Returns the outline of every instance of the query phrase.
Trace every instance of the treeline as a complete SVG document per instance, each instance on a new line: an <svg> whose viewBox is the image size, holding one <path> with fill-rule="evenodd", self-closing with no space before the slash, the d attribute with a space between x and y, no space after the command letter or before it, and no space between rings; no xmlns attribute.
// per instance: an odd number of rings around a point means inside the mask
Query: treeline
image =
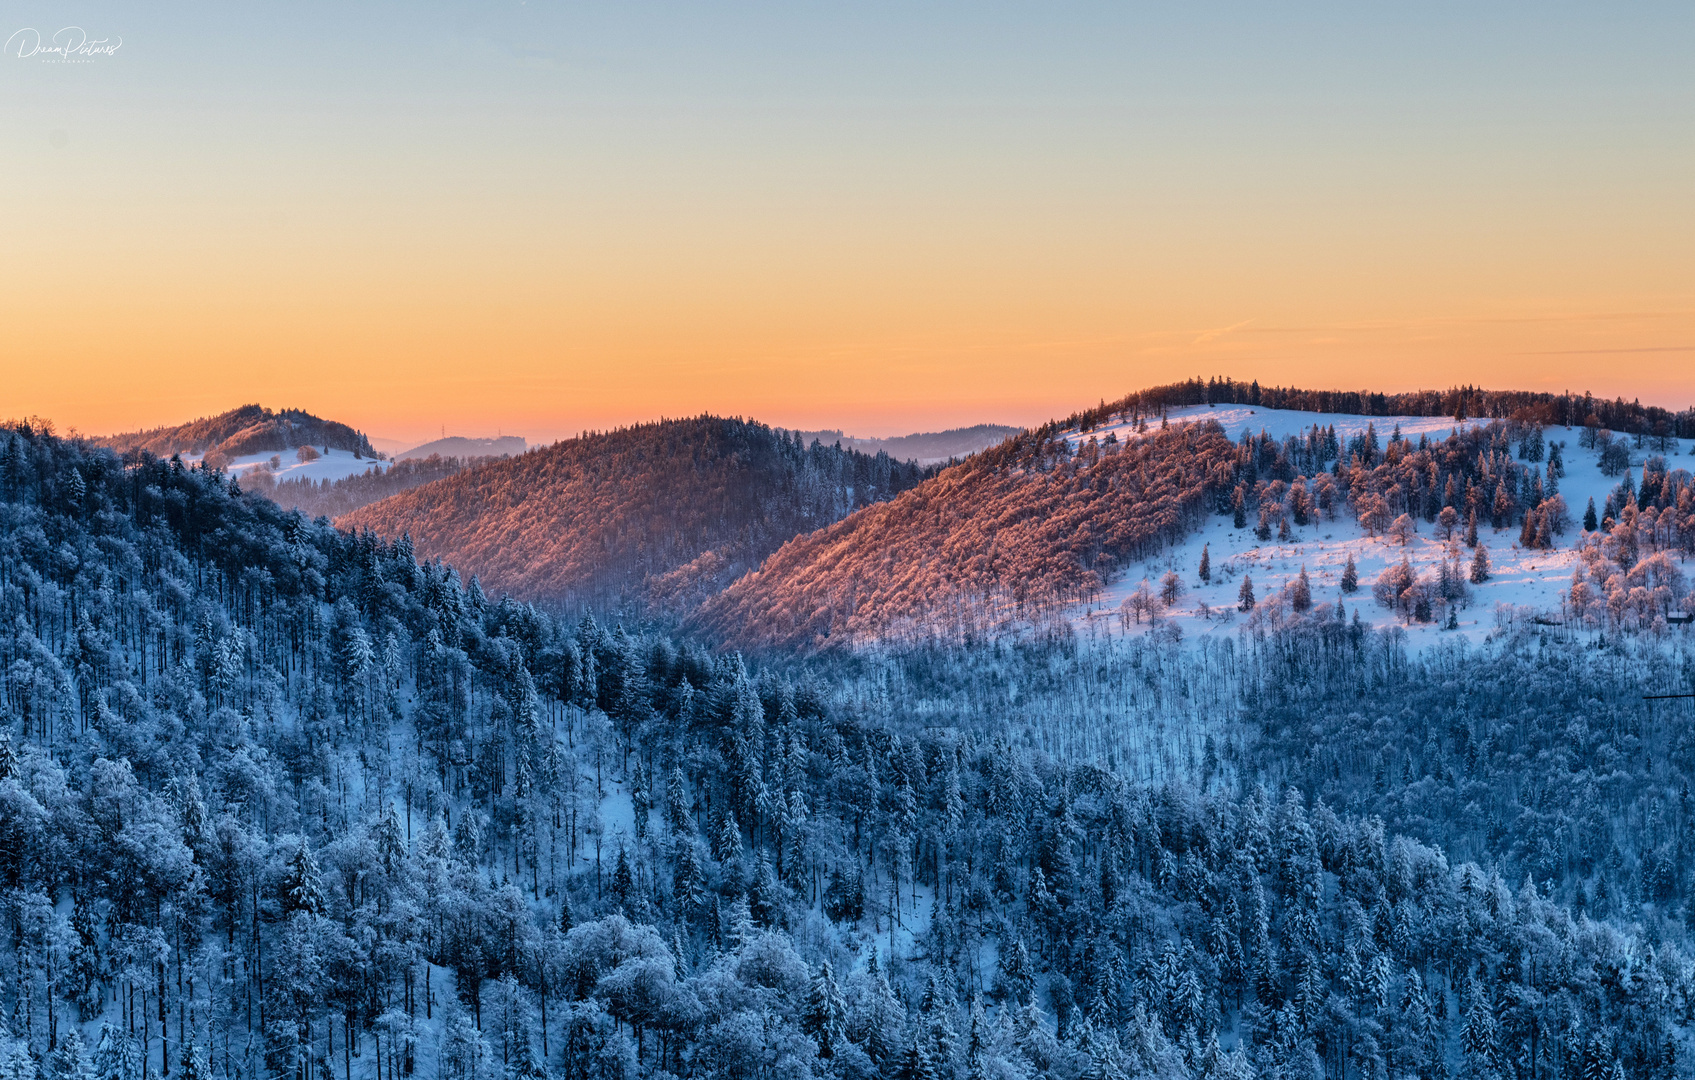
<svg viewBox="0 0 1695 1080"><path fill-rule="evenodd" d="M1043 699L1096 692L1085 646L1063 640L749 668L737 657L493 599L398 544L328 528L236 488L217 472L117 457L24 429L0 435L0 657L8 677L0 749L0 896L6 921L0 1062L18 1080L390 1077L1059 1077L1673 1077L1685 1074L1695 975L1688 951L1687 734L1625 705L1635 689L1688 677L1687 659L1611 650L1584 667L1530 635L1501 652L1410 660L1396 636L1328 623L1195 659L1150 642L1113 657L1150 696L1233 693L1186 774L1147 784L1136 762L1043 752ZM1544 848L1517 809L1590 816ZM1456 797L1420 798L1425 775L1456 787ZM1009 727L1000 703L1034 710Z"/></svg>
<svg viewBox="0 0 1695 1080"><path fill-rule="evenodd" d="M1077 450L1053 425L1020 434L963 462L902 496L785 544L761 568L707 602L689 625L739 647L807 649L850 645L873 636L920 635L979 636L1095 596L1121 567L1183 536L1208 513L1223 509L1236 482L1239 454L1217 424L1170 427L1128 441L1091 439Z"/></svg>
<svg viewBox="0 0 1695 1080"><path fill-rule="evenodd" d="M1452 416L1458 419L1496 419L1572 427L1589 426L1625 433L1695 439L1695 407L1677 412L1620 398L1609 401L1586 394L1491 390L1465 386L1440 391L1417 391L1394 394L1367 391L1319 390L1260 386L1257 380L1247 383L1216 377L1205 381L1198 378L1139 391L1112 403L1079 413L1066 420L1066 426L1092 429L1117 418L1157 415L1170 408L1214 404L1227 404L1311 412L1375 416Z"/></svg>

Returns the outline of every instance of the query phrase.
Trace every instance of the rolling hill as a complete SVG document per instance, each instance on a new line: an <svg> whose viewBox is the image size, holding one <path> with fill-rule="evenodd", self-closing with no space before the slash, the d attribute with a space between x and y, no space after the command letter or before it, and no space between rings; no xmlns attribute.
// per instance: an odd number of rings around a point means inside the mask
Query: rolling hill
<svg viewBox="0 0 1695 1080"><path fill-rule="evenodd" d="M1182 536L1227 497L1235 481L1236 448L1216 425L1174 428L1126 443L1098 444L1075 454L1057 424L1025 433L950 468L913 490L786 544L759 569L708 601L692 620L693 627L729 644L750 648L826 646L912 630L922 636L985 633L1005 621L1087 601L1110 581L1119 565L1148 555Z"/></svg>
<svg viewBox="0 0 1695 1080"><path fill-rule="evenodd" d="M279 454L307 445L327 452L339 451L363 459L377 458L377 453L364 434L343 423L327 420L297 409L272 410L253 404L175 426L94 438L88 441L123 453L141 450L162 458L177 454L198 457L215 466L230 464L237 459L262 454Z"/></svg>
<svg viewBox="0 0 1695 1080"><path fill-rule="evenodd" d="M466 575L477 574L486 588L535 601L687 610L760 562L784 542L911 488L930 474L914 464L821 445L805 446L797 438L750 421L704 416L653 423L567 440L508 459L492 461L348 513L336 524L393 538L408 532L421 556L444 559Z"/></svg>
<svg viewBox="0 0 1695 1080"><path fill-rule="evenodd" d="M1475 390L1390 395L1295 390L1199 380L1141 392L1010 440L899 496L783 545L763 566L704 603L690 625L726 645L743 648L826 648L908 637L966 638L1044 619L1072 620L1102 632L1145 632L1157 614L1167 632L1204 632L1346 604L1363 622L1485 634L1522 620L1648 627L1684 601L1684 581L1673 570L1639 569L1657 551L1695 552L1694 490L1677 457L1695 430L1695 410L1682 413L1582 396ZM1475 511L1478 543L1498 572L1475 589L1467 580L1477 548L1460 542ZM1591 498L1600 515L1646 533L1624 540L1603 520L1588 534L1578 524ZM1575 576L1589 580L1586 596L1606 610L1569 613L1565 598ZM1258 602L1243 609L1239 593L1247 578L1257 578ZM1169 602L1153 602L1169 573L1177 595ZM1211 576L1197 576L1202 545L1210 546ZM1294 597L1304 567L1313 604ZM1351 559L1360 592L1341 588Z"/></svg>

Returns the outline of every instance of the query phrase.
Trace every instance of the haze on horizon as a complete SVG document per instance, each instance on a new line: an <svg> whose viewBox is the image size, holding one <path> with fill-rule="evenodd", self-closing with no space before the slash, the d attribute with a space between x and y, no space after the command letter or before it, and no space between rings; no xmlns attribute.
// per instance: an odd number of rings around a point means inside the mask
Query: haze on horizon
<svg viewBox="0 0 1695 1080"><path fill-rule="evenodd" d="M1287 384L1395 390L1463 383L1623 395L1682 409L1695 401L1695 82L1695 8L1659 2L1626 10L1521 4L1366 12L1340 3L1274 11L1197 4L1166 12L1093 2L1060 7L859 5L847 10L739 3L707 9L645 2L607 9L515 2L476 7L300 4L279 12L195 4L154 12L113 4L41 3L8 18L48 31L71 24L124 42L114 54L69 64L0 56L0 205L9 216L0 275L0 415L39 414L91 433L175 423L251 401L307 409L398 441L516 431L537 442L597 427L706 410L875 437L987 422L1031 424L1143 385L1213 374Z"/></svg>

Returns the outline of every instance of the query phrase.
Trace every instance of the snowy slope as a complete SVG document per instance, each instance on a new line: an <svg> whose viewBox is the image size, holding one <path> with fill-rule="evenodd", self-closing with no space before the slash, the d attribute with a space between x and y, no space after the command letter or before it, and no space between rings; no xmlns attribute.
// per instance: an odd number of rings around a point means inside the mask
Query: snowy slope
<svg viewBox="0 0 1695 1080"><path fill-rule="evenodd" d="M263 470L269 471L272 458L277 458L277 467L271 474L278 481L305 479L316 481L334 481L363 473L375 467L379 472L388 470L392 462L374 460L368 456L357 458L349 451L332 449L326 453L319 447L319 458L310 462L300 462L295 450L251 454L232 459L226 467L227 473L240 479L252 472ZM199 456L183 455L184 464L194 464L201 460Z"/></svg>
<svg viewBox="0 0 1695 1080"><path fill-rule="evenodd" d="M1152 561L1127 569L1093 605L1077 614L1075 622L1098 633L1122 633L1118 608L1145 578L1155 592L1166 570L1176 570L1184 581L1185 594L1164 617L1187 634L1235 633L1245 616L1236 609L1242 575L1252 576L1256 595L1263 602L1306 567L1312 584L1314 605L1344 601L1350 621L1356 611L1369 626L1403 625L1399 616L1374 602L1370 588L1377 575L1406 556L1418 574L1436 569L1448 550L1432 524L1419 520L1419 533L1405 549L1384 535L1371 539L1342 507L1336 519L1294 529L1291 542L1259 542L1250 527L1237 530L1228 516L1211 516L1205 527ZM1546 439L1562 443L1567 476L1559 484L1575 523L1551 550L1519 550L1517 527L1498 531L1481 526L1480 539L1489 552L1494 577L1475 591L1470 607L1459 613L1460 633L1478 642L1497 627L1497 605L1557 614L1578 558L1572 546L1582 539L1581 519L1589 497L1599 509L1622 478L1608 478L1599 471L1596 452L1578 447L1579 428L1545 428ZM1245 406L1195 407L1170 410L1171 424L1217 420L1233 440L1264 431L1279 439L1334 424L1342 442L1373 425L1385 444L1397 425L1414 442L1421 433L1435 440L1445 438L1457 423L1450 417L1372 417L1250 408ZM1114 431L1120 440L1135 437L1132 422L1067 435L1075 447ZM1414 647L1454 633L1432 624L1411 623L1407 629ZM1338 583L1350 552L1356 561L1361 589L1350 596L1343 596ZM1683 439L1666 459L1670 469L1695 467L1688 455L1695 443ZM1212 584L1199 583L1197 569L1203 545L1210 545ZM1631 449L1631 466L1638 480L1647 451ZM1468 567L1472 552L1460 545L1461 564ZM1130 633L1147 632L1145 622L1131 625ZM1212 609L1210 618L1202 615L1202 603Z"/></svg>

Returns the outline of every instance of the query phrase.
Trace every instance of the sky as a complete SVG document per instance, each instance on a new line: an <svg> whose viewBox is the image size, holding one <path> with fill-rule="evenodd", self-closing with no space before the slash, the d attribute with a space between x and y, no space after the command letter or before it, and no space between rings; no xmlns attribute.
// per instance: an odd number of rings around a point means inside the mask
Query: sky
<svg viewBox="0 0 1695 1080"><path fill-rule="evenodd" d="M1217 375L1285 385L1396 390L1456 385L1586 391L1687 408L1695 398L1695 4L1460 4L788 3L169 4L25 3L6 5L0 81L0 416L39 415L97 434L184 421L250 402L307 409L395 440L505 431L538 441L636 421L708 411L883 436L984 422L1031 424L1155 383ZM68 26L106 49L64 58L32 47Z"/></svg>

